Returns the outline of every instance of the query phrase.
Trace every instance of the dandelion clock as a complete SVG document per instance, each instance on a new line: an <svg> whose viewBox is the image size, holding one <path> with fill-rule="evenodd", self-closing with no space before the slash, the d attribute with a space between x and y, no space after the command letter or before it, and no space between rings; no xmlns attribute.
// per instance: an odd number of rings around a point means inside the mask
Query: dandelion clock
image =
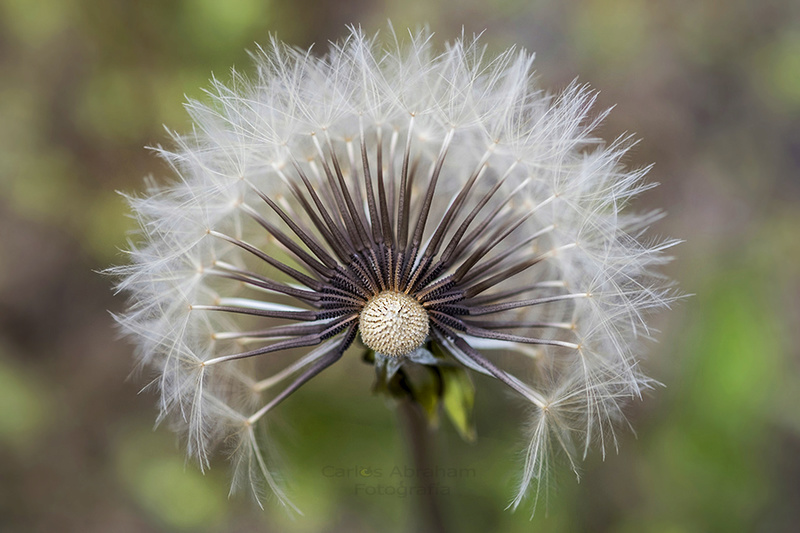
<svg viewBox="0 0 800 533"><path fill-rule="evenodd" d="M375 368L375 390L430 414L445 411L465 439L474 436L468 412L473 398L471 374L494 377L496 394L516 396L527 405L526 438L511 507L538 492L553 454L560 451L573 466L594 444L602 450L615 445L614 427L626 403L652 384L639 369L642 339L648 338L647 314L672 300L669 284L656 272L672 242L647 238L646 229L660 214L629 211L628 203L651 186L643 180L647 169L626 169L621 162L632 141L626 137L607 144L592 135L605 113L593 111L594 93L575 83L556 95L536 87L530 53L513 49L493 57L476 38L440 43L427 31L368 36L356 29L321 56L274 40L252 55L255 66L249 77L236 73L226 82L213 81L206 100L187 103L194 127L157 152L171 165L173 177L150 181L144 194L128 198L139 228L129 247L130 264L112 269L130 303L117 319L135 345L139 365L154 376L151 386L160 396L160 418L170 421L186 438L189 453L206 466L213 452L229 450L237 477L290 505L259 430L291 394L303 395L303 386L346 357L360 358ZM436 388L415 386L420 377L436 380ZM369 396L371 383L348 382Z"/></svg>

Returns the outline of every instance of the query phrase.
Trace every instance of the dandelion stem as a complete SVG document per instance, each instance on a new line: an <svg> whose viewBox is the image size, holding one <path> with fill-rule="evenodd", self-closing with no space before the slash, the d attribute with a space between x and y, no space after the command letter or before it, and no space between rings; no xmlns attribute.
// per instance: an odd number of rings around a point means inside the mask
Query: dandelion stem
<svg viewBox="0 0 800 533"><path fill-rule="evenodd" d="M413 481L417 485L424 485L431 482L422 474L436 469L432 457L433 439L426 419L419 406L409 399L398 402L400 415L402 419L409 453L414 464L414 471L417 478ZM414 531L418 531L422 533L445 533L449 530L445 526L441 508L441 499L435 490L428 490L418 500L419 512L415 514L418 522L412 526Z"/></svg>

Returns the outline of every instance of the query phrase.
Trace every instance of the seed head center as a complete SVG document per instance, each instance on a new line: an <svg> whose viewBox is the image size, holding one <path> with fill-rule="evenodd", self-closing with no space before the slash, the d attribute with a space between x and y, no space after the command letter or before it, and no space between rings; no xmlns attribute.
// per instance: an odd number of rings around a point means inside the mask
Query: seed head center
<svg viewBox="0 0 800 533"><path fill-rule="evenodd" d="M394 357L400 357L406 355L422 345L425 341L429 332L428 313L415 298L406 294L394 291L385 291L371 297L359 315L359 329L362 340L368 347L379 353Z"/></svg>

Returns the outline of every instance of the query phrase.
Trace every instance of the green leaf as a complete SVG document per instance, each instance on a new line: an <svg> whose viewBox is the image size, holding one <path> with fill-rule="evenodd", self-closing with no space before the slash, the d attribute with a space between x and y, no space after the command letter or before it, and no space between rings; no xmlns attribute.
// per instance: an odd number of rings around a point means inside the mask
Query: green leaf
<svg viewBox="0 0 800 533"><path fill-rule="evenodd" d="M475 388L468 374L464 369L456 367L446 367L442 366L439 370L443 384L443 405L445 411L462 438L469 442L474 442L476 438L476 432L472 416L472 412L474 404Z"/></svg>
<svg viewBox="0 0 800 533"><path fill-rule="evenodd" d="M413 364L404 365L401 371L410 390L413 401L420 405L427 416L430 426L434 427L438 426L439 419L438 414L440 401L442 393L442 381L435 367Z"/></svg>

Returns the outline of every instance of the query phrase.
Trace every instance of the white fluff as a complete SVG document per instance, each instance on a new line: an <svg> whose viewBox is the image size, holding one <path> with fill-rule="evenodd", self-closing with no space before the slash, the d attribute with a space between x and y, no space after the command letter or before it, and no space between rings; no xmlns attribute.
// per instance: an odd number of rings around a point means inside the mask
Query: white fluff
<svg viewBox="0 0 800 533"><path fill-rule="evenodd" d="M262 454L253 424L252 416L265 404L260 392L279 386L257 387L281 371L248 361L202 365L236 348L236 335L213 333L247 331L254 326L252 318L191 308L239 303L253 309L300 310L267 291L254 292L218 275L220 271L246 267L253 258L217 235L236 237L289 260L284 247L257 230L242 206L261 206L256 190L277 199L291 196L285 182L293 163L302 164L312 177L322 172L310 162L323 144L334 143L349 155L351 167L359 164L360 148L349 143L364 131L380 133L387 148L384 161L388 174L400 167L406 137L413 137L424 161L434 161L445 142L450 147L431 217L440 217L470 174L486 163L489 176L508 176L502 190L515 192L512 203L535 211L520 231L522 237L543 232L536 245L549 256L543 268L511 278L502 288L521 283L566 288L567 297L546 306L518 309L517 316L560 323L560 329L544 335L578 344L579 350L488 341L476 347L522 351L517 379L531 394L530 438L513 508L544 480L552 453L562 448L573 465L594 442L604 449L616 446L612 423L621 417L621 405L651 383L638 369L639 339L648 335L646 313L671 301L668 285L652 271L667 260L662 252L674 243L645 240L642 232L659 214L623 211L635 196L653 186L642 181L647 169L626 170L620 162L632 143L628 136L606 145L591 133L606 113L592 113L595 93L575 83L556 96L537 88L530 53L512 49L491 58L477 39L460 38L440 49L428 31L377 38L355 29L322 58L273 40L252 55L257 68L252 79L235 72L227 85L212 79L207 102L189 101L186 106L195 124L187 135L173 134L174 148L157 150L174 169L175 179L128 200L141 228L130 250L131 264L112 269L120 278L119 289L130 295L130 308L117 320L135 341L140 365L155 372L154 386L161 396L161 412L188 436L188 449L205 466L209 454L222 443L231 443L238 477L254 487L263 482L288 505L271 465ZM293 359L292 372L316 360L315 356ZM467 366L482 371L451 346Z"/></svg>

